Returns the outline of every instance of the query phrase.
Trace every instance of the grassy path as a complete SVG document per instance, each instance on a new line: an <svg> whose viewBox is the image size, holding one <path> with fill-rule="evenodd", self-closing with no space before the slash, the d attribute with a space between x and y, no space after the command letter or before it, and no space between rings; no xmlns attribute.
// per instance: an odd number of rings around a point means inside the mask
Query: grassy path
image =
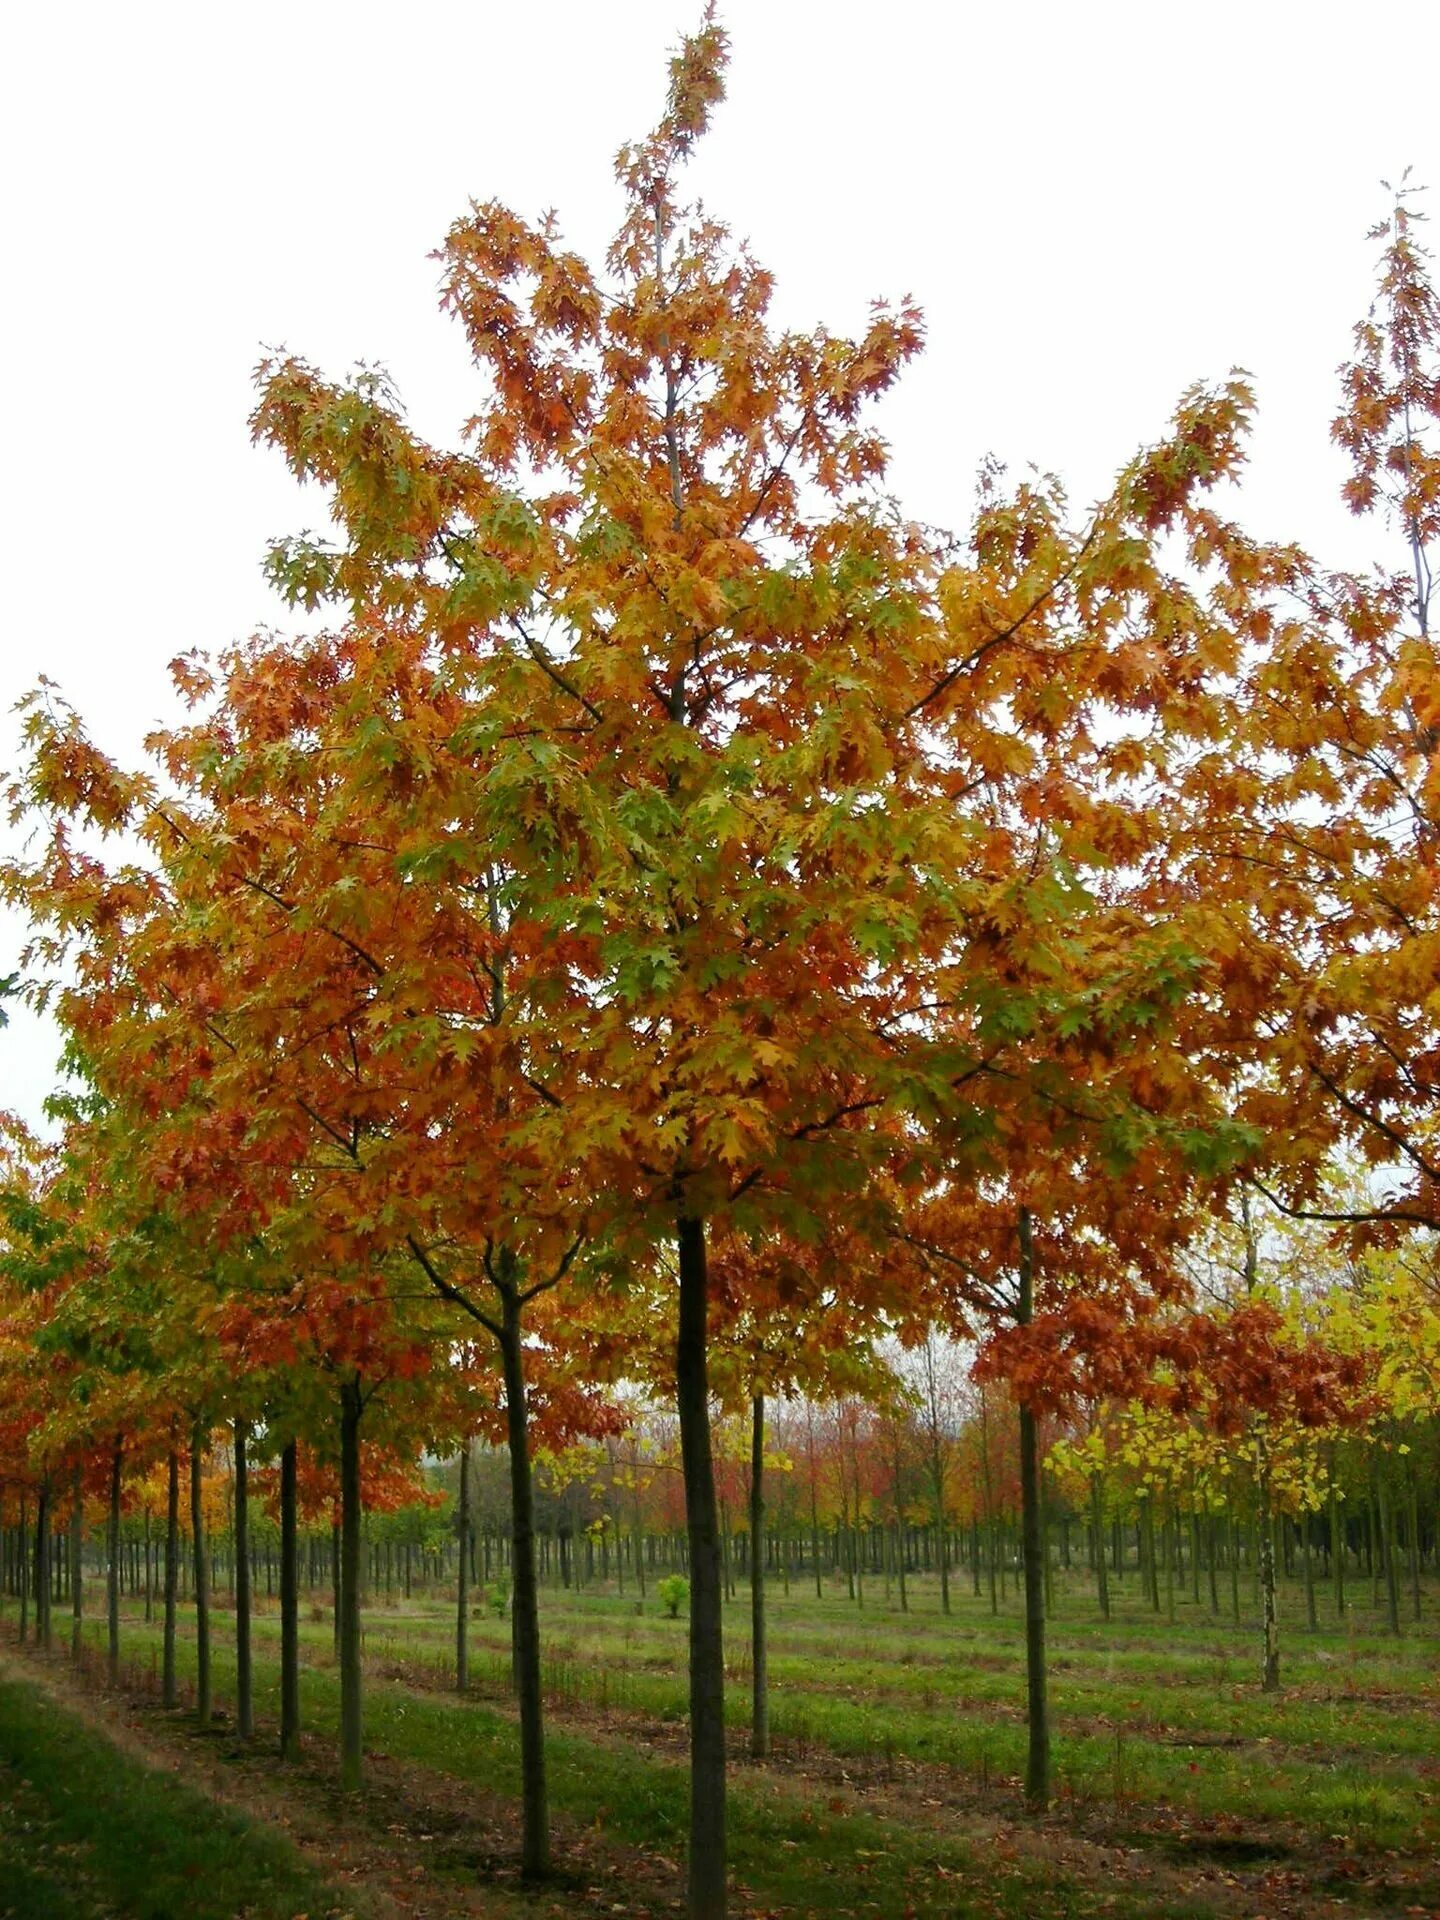
<svg viewBox="0 0 1440 1920"><path fill-rule="evenodd" d="M305 1863L282 1834L216 1805L188 1784L129 1755L7 1662L0 1666L0 1920L204 1920L297 1920L297 1916L349 1916L354 1908Z"/></svg>
<svg viewBox="0 0 1440 1920"><path fill-rule="evenodd" d="M1139 1609L1110 1623L1061 1615L1050 1627L1056 1794L1067 1808L1114 1815L1162 1805L1203 1823L1235 1813L1324 1841L1340 1836L1362 1848L1440 1849L1440 1695L1433 1635L1414 1632L1397 1642L1361 1616L1287 1639L1282 1694L1266 1697L1255 1683L1250 1635L1227 1622L1183 1618L1173 1625ZM778 1752L789 1763L815 1764L827 1754L861 1777L889 1779L906 1766L946 1768L1002 1798L1024 1767L1024 1690L1015 1620L960 1601L951 1620L806 1598L773 1606L771 1721ZM608 1596L546 1596L546 1682L553 1719L665 1746L674 1742L686 1711L684 1624L644 1615ZM375 1606L366 1615L365 1644L370 1670L426 1691L444 1691L453 1673L453 1619L444 1603L417 1603L401 1610ZM477 1616L472 1625L471 1681L481 1698L508 1701L508 1622ZM727 1720L737 1730L749 1725L749 1672L741 1624L732 1618ZM304 1627L306 1660L329 1663L329 1622ZM275 1618L261 1615L256 1632L274 1645Z"/></svg>
<svg viewBox="0 0 1440 1920"><path fill-rule="evenodd" d="M1167 1897L1160 1888L1116 1902L1113 1888L1085 1887L1053 1857L1029 1863L1016 1850L1002 1868L981 1860L971 1840L868 1813L858 1797L773 1776L734 1782L730 1798L731 1856L741 1914L873 1916L878 1920L1078 1920L1084 1916L1115 1913L1122 1920L1197 1920L1213 1908ZM688 1788L680 1751L659 1752L558 1727L548 1735L551 1800L558 1821L557 1856L584 1880L611 1883L596 1912L615 1912L614 1886L625 1888L619 1911L634 1915L678 1911ZM366 1748L408 1766L408 1790L423 1804L428 1790L417 1774L431 1775L430 1798L453 1805L438 1783L459 1782L473 1790L478 1804L518 1794L518 1756L514 1724L507 1712L394 1683L372 1683L366 1691ZM306 1727L329 1743L338 1731L338 1683L332 1669L311 1667L303 1676ZM273 1713L278 1674L264 1654L257 1662L257 1709ZM229 1649L216 1648L215 1678L222 1695L234 1678ZM483 1864L462 1846L447 1863L457 1871ZM149 1637L133 1627L126 1640L137 1654ZM430 1872L445 1872L446 1857L432 1849ZM193 1649L182 1642L181 1667L187 1673ZM584 1887L572 1891L584 1911Z"/></svg>
<svg viewBox="0 0 1440 1920"><path fill-rule="evenodd" d="M1430 1633L1384 1636L1367 1615L1286 1641L1286 1690L1264 1698L1253 1683L1249 1634L1185 1607L1173 1624L1134 1606L1108 1624L1061 1610L1051 1626L1060 1800L1043 1820L1023 1814L1015 1781L1023 1746L1022 1684L1014 1619L961 1599L948 1621L924 1601L907 1615L807 1595L773 1606L776 1762L756 1767L743 1757L749 1678L738 1614L731 1616L732 1852L740 1915L902 1920L1074 1920L1095 1914L1125 1920L1301 1920L1440 1911L1440 1706ZM350 1834L401 1908L427 1916L466 1911L477 1886L506 1913L514 1892L518 1766L508 1687L508 1622L475 1617L472 1694L462 1703L449 1690L454 1616L440 1595L389 1608L376 1600L366 1612L368 1792L363 1801L332 1805L338 1697L328 1620L315 1608L302 1627L305 1720L313 1741L301 1774L278 1774L265 1749L234 1748L229 1760L261 1791L309 1794L320 1826ZM685 1828L684 1627L609 1594L546 1595L549 1750L558 1853L568 1873L528 1915L675 1914ZM263 1609L256 1620L258 1712L275 1717L277 1621ZM158 1632L131 1613L124 1626L132 1689L143 1695L158 1658ZM223 1702L232 1673L225 1607L217 1608L216 1678ZM203 1743L149 1706L148 1719L195 1750ZM194 1658L182 1610L181 1672ZM405 1892L417 1875L426 1895L417 1907Z"/></svg>
<svg viewBox="0 0 1440 1920"><path fill-rule="evenodd" d="M816 1767L735 1767L731 1796L732 1859L744 1914L877 1917L887 1920L1075 1920L1092 1915L1169 1920L1217 1920L1217 1916L1359 1915L1440 1895L1391 1860L1383 1885L1337 1841L1303 1858L1304 1836L1257 1832L1253 1821L1138 1808L1099 1822L1024 1819L1010 1791L980 1800L966 1785L922 1768L886 1783L863 1771L852 1774L831 1759ZM579 1879L627 1889L619 1911L638 1915L675 1912L686 1805L680 1730L655 1741L621 1718L601 1725L552 1714L549 1748L560 1857L579 1867ZM495 1876L496 1799L518 1791L514 1721L500 1708L372 1676L366 1706L366 1747L401 1768L421 1828L449 1823L454 1844L426 1852L433 1876L484 1874L504 1884L514 1845L513 1805L498 1821L501 1872ZM310 1664L304 1678L306 1723L323 1743L320 1764L327 1769L339 1713L334 1669ZM273 1714L276 1677L266 1632L258 1669L260 1712ZM127 1649L144 1675L156 1637L136 1622L127 1628ZM465 1803L453 1794L467 1788L488 1841L478 1848L464 1839ZM231 1683L229 1651L217 1647L216 1678L222 1695ZM579 1885L555 1912L589 1911ZM394 1768L385 1768L383 1792L396 1792ZM192 1654L182 1641L182 1671Z"/></svg>

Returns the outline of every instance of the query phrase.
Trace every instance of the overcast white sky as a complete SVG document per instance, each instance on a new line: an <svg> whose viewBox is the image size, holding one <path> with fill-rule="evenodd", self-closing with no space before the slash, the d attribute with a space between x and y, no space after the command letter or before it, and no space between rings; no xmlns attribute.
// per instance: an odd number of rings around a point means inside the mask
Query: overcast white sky
<svg viewBox="0 0 1440 1920"><path fill-rule="evenodd" d="M432 250L470 197L501 197L527 215L554 206L572 245L597 257L618 217L612 152L658 117L668 49L699 16L698 0L263 1L50 3L9 11L0 124L8 295L0 314L10 422L0 487L8 546L0 699L5 709L44 671L59 681L105 747L133 760L148 727L173 713L165 664L182 648L213 647L286 617L259 577L265 540L324 517L247 438L251 371L263 344L286 346L338 374L359 358L387 365L422 432L449 440L476 392L457 329L437 314ZM1371 0L1365 9L1281 0L1037 0L1015 7L949 6L918 0L724 0L733 47L728 99L693 168L696 189L776 273L786 323L858 327L872 296L914 293L929 315L930 349L882 415L895 449L892 482L916 518L963 524L982 454L1058 469L1083 505L1141 442L1156 437L1184 386L1243 364L1257 379L1262 412L1248 494L1251 523L1352 564L1384 548L1334 506L1342 467L1327 443L1337 366L1370 296L1374 250L1364 239L1406 164L1440 196L1439 9L1431 0ZM0 1039L0 1103L35 1115L52 1078L53 1038L22 1015ZM0 923L0 973L10 970L21 930Z"/></svg>

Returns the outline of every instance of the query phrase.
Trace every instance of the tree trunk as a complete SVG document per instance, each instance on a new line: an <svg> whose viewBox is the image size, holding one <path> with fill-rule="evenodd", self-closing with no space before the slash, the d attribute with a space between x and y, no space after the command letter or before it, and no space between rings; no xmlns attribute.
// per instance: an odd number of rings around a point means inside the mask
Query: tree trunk
<svg viewBox="0 0 1440 1920"><path fill-rule="evenodd" d="M941 1412L933 1333L927 1337L924 1349L926 1399L930 1444L931 1485L936 1533L942 1614L948 1616L951 1611L946 1501L946 1469L941 1437Z"/></svg>
<svg viewBox="0 0 1440 1920"><path fill-rule="evenodd" d="M520 1302L514 1283L500 1289L502 1305L502 1353L512 1505L512 1634L521 1736L522 1822L522 1877L531 1882L541 1879L549 1870L548 1790L545 1753L532 1468L529 1445Z"/></svg>
<svg viewBox="0 0 1440 1920"><path fill-rule="evenodd" d="M1307 1627L1313 1633L1318 1627L1314 1578L1311 1533L1311 1516L1308 1509L1303 1509L1300 1521L1302 1531L1302 1555L1304 1586L1307 1614Z"/></svg>
<svg viewBox="0 0 1440 1920"><path fill-rule="evenodd" d="M1227 1542L1230 1576L1232 1618L1237 1624L1241 1617L1239 1571L1239 1528L1233 1511L1227 1510Z"/></svg>
<svg viewBox="0 0 1440 1920"><path fill-rule="evenodd" d="M456 1689L462 1695L468 1690L468 1591L470 1512L470 1440L468 1434L462 1444L459 1467L459 1493L457 1517L459 1546L457 1576L456 1655Z"/></svg>
<svg viewBox="0 0 1440 1920"><path fill-rule="evenodd" d="M1382 1472L1376 1476L1380 1545L1385 1583L1388 1624L1390 1632L1399 1636L1401 1630L1399 1603L1399 1588L1394 1519L1389 1484Z"/></svg>
<svg viewBox="0 0 1440 1920"><path fill-rule="evenodd" d="M282 1450L280 1473L280 1568L281 1698L280 1751L282 1761L294 1762L300 1756L298 1576L297 1535L297 1443L292 1437Z"/></svg>
<svg viewBox="0 0 1440 1920"><path fill-rule="evenodd" d="M909 1613L903 1497L903 1468L901 1428L897 1417L891 1427L891 1468L893 1527L886 1530L887 1572L886 1595L888 1603L889 1595L888 1566L893 1558L901 1613Z"/></svg>
<svg viewBox="0 0 1440 1920"><path fill-rule="evenodd" d="M70 1527L70 1571L72 1616L71 1637L71 1655L73 1661L79 1661L83 1635L83 1554L84 1532L83 1478L81 1466L77 1463L73 1470L72 1485L72 1509Z"/></svg>
<svg viewBox="0 0 1440 1920"><path fill-rule="evenodd" d="M997 1573L997 1543L992 1494L988 1426L988 1395L983 1385L980 1393L981 1487L986 1539L989 1601L990 1613L995 1616L998 1612Z"/></svg>
<svg viewBox="0 0 1440 1920"><path fill-rule="evenodd" d="M162 1701L165 1708L174 1708L177 1703L176 1670L176 1625L179 1566L179 1462L177 1450L172 1446L167 1455L167 1520L165 1550L163 1608Z"/></svg>
<svg viewBox="0 0 1440 1920"><path fill-rule="evenodd" d="M710 1423L707 1359L707 1270L704 1220L682 1216L677 1222L679 1300L676 1375L689 1555L690 1599L689 1648L690 1662L691 1806L688 1875L688 1920L724 1920L726 1909L726 1808L721 1558Z"/></svg>
<svg viewBox="0 0 1440 1920"><path fill-rule="evenodd" d="M1106 1563L1104 1509L1104 1494L1101 1474L1097 1472L1092 1478L1090 1485L1098 1605L1102 1619L1108 1621L1112 1616Z"/></svg>
<svg viewBox="0 0 1440 1920"><path fill-rule="evenodd" d="M1421 1564L1419 1506L1413 1457L1407 1457L1406 1467L1407 1481L1407 1530L1413 1619L1418 1623L1422 1618Z"/></svg>
<svg viewBox="0 0 1440 1920"><path fill-rule="evenodd" d="M123 1442L117 1439L112 1454L110 1495L107 1538L107 1669L109 1683L113 1686L119 1683L120 1648L119 1605L121 1496L123 1461Z"/></svg>
<svg viewBox="0 0 1440 1920"><path fill-rule="evenodd" d="M251 1636L251 1590L248 1517L248 1423L238 1417L234 1423L234 1565L236 1665L237 1684L236 1709L237 1733L246 1739L253 1734L253 1698Z"/></svg>
<svg viewBox="0 0 1440 1920"><path fill-rule="evenodd" d="M633 1563L642 1608L647 1596L647 1588L645 1568L645 1537L638 1479L632 1493L635 1515L632 1537L634 1558Z"/></svg>
<svg viewBox="0 0 1440 1920"><path fill-rule="evenodd" d="M338 1621L341 1710L340 1721L340 1783L343 1791L357 1791L362 1784L363 1728L360 1616L361 1493L360 1482L359 1427L364 1404L359 1378L351 1377L341 1383L339 1591Z"/></svg>
<svg viewBox="0 0 1440 1920"><path fill-rule="evenodd" d="M980 1598L982 1590L982 1554L979 1521L978 1515L972 1513L970 1528L970 1551L973 1593L975 1598Z"/></svg>
<svg viewBox="0 0 1440 1920"><path fill-rule="evenodd" d="M731 1538L729 1517L726 1503L722 1497L719 1502L719 1534L721 1546L722 1590L723 1599L728 1602L734 1596L731 1562Z"/></svg>
<svg viewBox="0 0 1440 1920"><path fill-rule="evenodd" d="M807 1440L811 1530L811 1547L815 1588L817 1600L823 1600L823 1580L820 1555L817 1488L813 1405L807 1401Z"/></svg>
<svg viewBox="0 0 1440 1920"><path fill-rule="evenodd" d="M1256 1449L1259 1510L1257 1521L1260 1595L1262 1620L1262 1691L1276 1691L1280 1686L1276 1576L1272 1521L1270 1470L1268 1443L1263 1426L1257 1428Z"/></svg>
<svg viewBox="0 0 1440 1920"><path fill-rule="evenodd" d="M1343 1621L1345 1611L1344 1578L1344 1536L1340 1521L1340 1508L1335 1461L1332 1452L1329 1500L1329 1528L1332 1576L1336 1616Z"/></svg>
<svg viewBox="0 0 1440 1920"><path fill-rule="evenodd" d="M1152 1611L1159 1613L1161 1606L1159 1579L1159 1570L1154 1519L1154 1494L1145 1499L1142 1529L1145 1570Z"/></svg>
<svg viewBox="0 0 1440 1920"><path fill-rule="evenodd" d="M16 1587L20 1598L19 1642L22 1647L26 1642L28 1629L30 1584L29 1580L28 1515L28 1503L26 1495L22 1489L19 1504L19 1524L13 1537L16 1566Z"/></svg>
<svg viewBox="0 0 1440 1920"><path fill-rule="evenodd" d="M1036 1419L1032 1408L1020 1400L1020 1457L1027 1691L1028 1748L1024 1798L1032 1809L1045 1809L1050 1798L1050 1749L1047 1693L1041 1473ZM1019 1218L1019 1294L1017 1322L1028 1326L1033 1316L1033 1256L1029 1210L1021 1207Z"/></svg>
<svg viewBox="0 0 1440 1920"><path fill-rule="evenodd" d="M752 1703L751 1756L758 1759L767 1758L770 1750L768 1711L767 1654L765 1588L765 1507L763 1490L765 1405L763 1393L756 1392L752 1400L751 1480L750 1491L750 1565L752 1648Z"/></svg>
<svg viewBox="0 0 1440 1920"><path fill-rule="evenodd" d="M50 1545L50 1479L48 1473L41 1478L38 1494L35 1535L34 1569L36 1641L39 1649L49 1652L51 1641Z"/></svg>
<svg viewBox="0 0 1440 1920"><path fill-rule="evenodd" d="M198 1420L191 1431L190 1478L194 1594L197 1641L197 1680L196 1713L201 1727L209 1727L212 1711L210 1659L208 1571L203 1506L203 1430Z"/></svg>

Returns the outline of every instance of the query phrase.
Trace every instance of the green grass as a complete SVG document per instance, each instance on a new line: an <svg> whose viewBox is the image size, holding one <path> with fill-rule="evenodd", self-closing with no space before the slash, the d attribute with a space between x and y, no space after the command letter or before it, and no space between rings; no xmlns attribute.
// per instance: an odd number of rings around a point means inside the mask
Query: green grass
<svg viewBox="0 0 1440 1920"><path fill-rule="evenodd" d="M1293 1617L1286 1630L1281 1696L1265 1696L1257 1684L1254 1630L1183 1603L1173 1624L1133 1601L1106 1624L1084 1595L1062 1589L1049 1632L1057 1792L1063 1797L1109 1805L1162 1804L1201 1819L1221 1818L1241 1806L1251 1819L1295 1823L1322 1839L1340 1830L1375 1844L1406 1845L1417 1832L1440 1844L1440 1807L1422 1764L1440 1755L1440 1698L1434 1672L1435 1638L1413 1626L1397 1643L1368 1612L1310 1634ZM782 1750L930 1762L990 1781L1018 1776L1024 1757L1024 1686L1017 1615L957 1593L948 1621L923 1585L908 1614L801 1593L772 1596L771 1723ZM683 1719L686 1699L683 1626L616 1606L612 1595L547 1596L547 1684L559 1701L641 1718ZM376 1606L367 1619L370 1659L444 1676L451 1672L453 1620L439 1600L392 1611ZM503 1692L509 1668L505 1623L476 1618L471 1670L481 1688ZM737 1726L749 1723L748 1662L743 1604L730 1609L728 1716Z"/></svg>
<svg viewBox="0 0 1440 1920"><path fill-rule="evenodd" d="M121 1751L33 1685L0 1678L0 1920L96 1920L96 1916L124 1916L126 1920L284 1920L342 1912L341 1902L280 1834L219 1807L170 1775L147 1767Z"/></svg>
<svg viewBox="0 0 1440 1920"><path fill-rule="evenodd" d="M1101 1622L1081 1585L1060 1579L1050 1631L1057 1801L1048 1829L1030 1823L1015 1858L997 1859L992 1837L1023 1822L1017 1786L1025 1744L1020 1625L1013 1593L999 1613L957 1586L952 1616L942 1618L933 1586L916 1582L907 1614L870 1592L863 1609L836 1592L772 1591L772 1716L778 1755L770 1768L735 1767L731 1781L733 1870L762 1910L959 1920L972 1916L1202 1915L1216 1910L1194 1877L1205 1863L1279 1865L1328 1898L1343 1897L1355 1855L1398 1907L1440 1904L1434 1857L1440 1849L1440 1708L1433 1631L1410 1624L1398 1640L1366 1606L1306 1630L1298 1591L1289 1590L1281 1695L1260 1693L1253 1623L1236 1624L1179 1595L1173 1622L1123 1591L1111 1622ZM685 1837L685 1630L657 1607L594 1590L543 1596L552 1806L560 1817L680 1865ZM508 1699L508 1622L479 1611L472 1622L472 1698L450 1694L454 1612L442 1593L366 1608L367 1746L499 1794L518 1793L516 1734ZM328 1739L339 1719L329 1620L307 1613L302 1628L305 1723ZM727 1610L728 1712L737 1728L748 1721L747 1609L743 1591ZM1130 1848L1125 1876L1045 1856L1045 1833L1071 1833ZM266 1610L256 1620L258 1711L275 1716L277 1618ZM126 1653L142 1670L155 1661L159 1632L127 1617ZM217 1610L217 1688L224 1699L231 1672L224 1607ZM182 1640L182 1673L194 1656ZM1266 1908L1257 1882L1252 1911Z"/></svg>
<svg viewBox="0 0 1440 1920"><path fill-rule="evenodd" d="M730 1860L736 1881L759 1896L763 1909L812 1914L824 1888L844 1888L847 1905L836 1908L827 1896L824 1911L874 1916L881 1920L1068 1920L1094 1914L1185 1920L1203 1910L1184 1904L1130 1904L1072 1884L1067 1876L1013 1863L998 1875L963 1843L868 1815L846 1793L795 1794L781 1780L737 1781L730 1794ZM688 1816L685 1771L676 1759L645 1755L631 1745L594 1740L552 1726L547 1742L551 1807L571 1821L676 1863L677 1888ZM519 1777L515 1726L510 1716L472 1701L371 1681L365 1704L365 1745L489 1790L518 1795ZM332 1667L305 1672L302 1708L307 1728L333 1739L339 1728L338 1682ZM277 1671L271 1659L257 1661L257 1706L262 1713L275 1710ZM219 1646L213 1667L222 1693L232 1682L233 1665L228 1648ZM193 1671L193 1646L181 1643L178 1664L187 1678ZM132 1627L126 1638L137 1652L147 1630Z"/></svg>

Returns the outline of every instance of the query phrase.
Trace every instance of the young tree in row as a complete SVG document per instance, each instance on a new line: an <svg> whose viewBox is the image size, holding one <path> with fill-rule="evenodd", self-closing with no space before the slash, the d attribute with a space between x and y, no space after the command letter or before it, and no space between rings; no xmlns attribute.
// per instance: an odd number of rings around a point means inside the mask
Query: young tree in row
<svg viewBox="0 0 1440 1920"><path fill-rule="evenodd" d="M27 798L57 817L45 859L10 884L84 954L71 1007L106 1097L135 1124L146 1199L184 1254L185 1284L241 1299L254 1272L272 1314L303 1314L341 1401L345 1773L358 1770L359 1696L354 1644L360 1412L379 1378L404 1377L479 1324L501 1353L517 1538L526 1869L547 1858L524 1367L542 1361L556 1393L623 1368L658 1373L638 1296L671 1326L691 1571L691 1915L716 1920L726 1902L720 1535L710 1417L712 1358L733 1331L752 1403L827 1307L825 1287L778 1300L774 1279L834 1239L849 1301L890 1301L909 1331L985 1332L1020 1393L1035 1799L1046 1793L1035 1414L1045 1396L1122 1390L1159 1351L1186 1365L1195 1337L1149 1311L1171 1283L1171 1252L1243 1160L1292 1208L1313 1203L1324 1153L1351 1136L1425 1177L1430 1012L1421 987L1434 903L1390 845L1401 799L1421 845L1432 754L1430 660L1392 644L1399 602L1243 537L1209 498L1240 466L1249 398L1242 384L1186 396L1167 439L1132 462L1086 524L1073 528L1057 486L990 481L964 544L913 527L882 492L885 448L861 417L921 345L915 309L878 307L858 341L771 328L769 276L680 194L680 171L721 96L726 40L710 14L676 56L660 125L618 160L625 215L601 276L540 227L488 202L454 226L443 250L445 296L487 381L462 453L424 446L377 375L334 385L292 358L264 365L254 431L326 491L336 538L282 543L271 575L337 627L299 647L262 641L177 672L198 714L158 742L168 785L117 775L68 719L36 705ZM139 832L150 864L109 874L73 848L70 821ZM1406 495L1422 558L1429 494ZM424 1276L426 1311L404 1312L409 1270ZM1343 803L1335 827L1308 828L1315 801ZM1395 443L1386 402L1368 446ZM1379 1210L1428 1218L1408 1194Z"/></svg>

